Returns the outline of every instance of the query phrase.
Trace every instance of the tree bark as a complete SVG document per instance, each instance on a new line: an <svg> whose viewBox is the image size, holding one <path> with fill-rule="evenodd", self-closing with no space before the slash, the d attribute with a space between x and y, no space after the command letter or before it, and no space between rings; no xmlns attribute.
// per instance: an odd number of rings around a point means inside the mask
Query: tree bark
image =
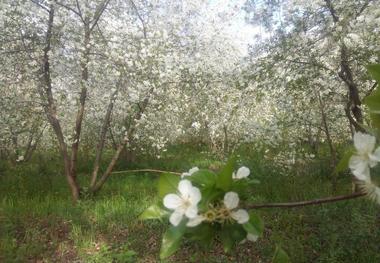
<svg viewBox="0 0 380 263"><path fill-rule="evenodd" d="M349 97L349 103L346 112L346 114L352 126L354 126L356 131L366 132L362 126L363 122L363 116L362 111L360 107L361 103L358 86L355 82L353 75L352 70L349 63L349 58L348 49L343 40L341 40L340 53L340 70L338 75L346 85L348 89ZM331 0L325 0L326 5L332 17L335 24L339 23L340 19L333 5ZM368 2L364 4L359 13L363 12L368 5L369 0Z"/></svg>
<svg viewBox="0 0 380 263"><path fill-rule="evenodd" d="M56 106L52 90L52 84L50 72L49 53L51 49L51 44L52 34L54 19L54 8L52 4L49 10L49 14L48 27L45 39L46 43L44 50L42 72L42 77L41 82L44 84L39 91L42 100L47 100L47 104L44 104L44 110L48 120L52 127L56 135L59 145L60 152L63 159L64 165L65 175L69 186L71 191L72 199L75 204L79 198L79 186L77 182L76 183L76 178L71 175L70 168L70 161L68 153L61 126L59 120L57 116Z"/></svg>
<svg viewBox="0 0 380 263"><path fill-rule="evenodd" d="M337 164L337 159L336 150L333 143L327 121L327 116L325 112L324 105L320 95L318 91L316 91L319 102L321 113L322 121L328 144L330 151L331 157L330 166L332 170L334 170ZM337 174L333 172L331 180L332 180L332 188L334 194L337 190Z"/></svg>
<svg viewBox="0 0 380 263"><path fill-rule="evenodd" d="M134 126L136 120L140 120L145 110L148 105L150 97L155 89L152 87L147 95L147 96L142 103L137 106L139 106L139 110L136 114L136 115L131 124L130 127L126 133L123 140L118 147L117 150L112 159L106 170L101 177L97 183L92 187L91 188L91 192L94 193L98 192L102 187L108 178L111 174L114 167L120 156L120 155L124 148L128 143L131 137L132 139L136 129L135 124Z"/></svg>
<svg viewBox="0 0 380 263"><path fill-rule="evenodd" d="M81 59L81 90L80 95L79 106L76 118L76 123L73 137L74 141L71 148L70 174L74 177L76 177L77 171L76 166L77 168L77 162L79 146L83 120L84 116L85 106L87 95L87 91L88 79L89 75L88 72L88 68L90 48L90 33L89 18L86 17L84 24L84 43L83 41L84 49L83 56Z"/></svg>
<svg viewBox="0 0 380 263"><path fill-rule="evenodd" d="M115 100L118 92L118 86L113 93L111 95L110 101L108 105L107 111L104 119L103 124L101 131L100 136L97 147L97 149L92 176L91 182L90 185L91 188L95 186L99 169L106 138L107 131L109 127L111 115L114 105Z"/></svg>

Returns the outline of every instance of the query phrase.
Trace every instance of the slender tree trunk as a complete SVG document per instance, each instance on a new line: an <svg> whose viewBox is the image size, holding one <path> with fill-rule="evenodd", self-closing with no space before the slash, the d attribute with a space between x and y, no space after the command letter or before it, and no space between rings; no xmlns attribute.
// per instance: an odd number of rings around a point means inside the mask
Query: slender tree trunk
<svg viewBox="0 0 380 263"><path fill-rule="evenodd" d="M224 144L223 146L225 155L226 154L228 154L229 150L229 145L228 134L228 130L227 125L225 125L223 126L224 136Z"/></svg>
<svg viewBox="0 0 380 263"><path fill-rule="evenodd" d="M71 149L70 174L74 177L76 177L77 171L77 162L79 146L83 120L84 116L85 106L87 95L87 89L89 73L88 72L89 57L90 49L90 37L91 35L89 23L89 18L86 16L84 24L84 43L83 41L84 51L81 60L81 67L82 71L81 76L81 87L80 98L79 102L80 102L76 118L76 122L74 134L73 138L74 140Z"/></svg>
<svg viewBox="0 0 380 263"><path fill-rule="evenodd" d="M111 128L111 127L108 128L110 139L111 139L112 147L115 151L117 150L118 146L118 145L113 134L113 132Z"/></svg>
<svg viewBox="0 0 380 263"><path fill-rule="evenodd" d="M124 148L128 143L131 137L132 139L136 129L135 125L135 121L141 119L142 115L147 107L149 102L150 97L152 94L154 90L153 86L149 91L148 95L147 96L142 103L138 105L139 109L128 130L125 135L123 140L118 147L111 161L106 170L101 177L98 182L97 181L93 187L91 187L91 192L95 193L99 191L102 187L108 178L111 174L113 169L121 154Z"/></svg>
<svg viewBox="0 0 380 263"><path fill-rule="evenodd" d="M107 131L109 127L111 115L116 97L118 90L118 86L113 93L111 95L110 101L108 106L101 131L100 136L97 147L97 149L92 176L90 187L92 188L95 186L100 165L102 155L105 143Z"/></svg>
<svg viewBox="0 0 380 263"><path fill-rule="evenodd" d="M43 107L48 120L52 127L56 135L59 145L60 151L64 164L65 175L69 186L71 191L72 199L75 204L79 197L79 186L76 181L75 177L72 176L70 172L70 161L69 156L67 150L67 146L65 142L61 126L59 121L57 117L56 106L53 95L52 90L52 83L50 73L49 52L51 48L52 31L53 27L54 17L54 8L52 4L50 7L49 14L48 27L46 35L46 46L44 50L42 72L43 72L41 82L44 84L39 91L42 100L47 100L47 104Z"/></svg>
<svg viewBox="0 0 380 263"><path fill-rule="evenodd" d="M355 83L353 75L352 70L349 64L349 56L347 47L342 39L340 46L340 70L338 74L339 76L346 85L348 89L349 98L349 102L346 109L346 114L348 118L351 125L354 126L356 131L366 132L362 126L363 122L363 116L361 108L361 98L360 100L358 85ZM335 9L331 0L325 0L326 5L332 17L335 24L339 23L340 19ZM360 11L360 13L364 11L367 6L368 8L368 2L363 5Z"/></svg>
<svg viewBox="0 0 380 263"><path fill-rule="evenodd" d="M94 193L98 191L99 191L106 181L111 174L111 173L119 158L121 153L128 142L128 134L126 134L124 139L122 143L119 145L117 150L108 166L106 170L102 176L97 183L95 183L91 190Z"/></svg>
<svg viewBox="0 0 380 263"><path fill-rule="evenodd" d="M327 117L325 112L324 105L319 93L317 92L321 113L322 121L327 140L330 151L331 158L330 163L331 170L334 170L337 164L337 159L336 150L333 143L327 121ZM332 189L334 193L337 191L337 174L333 172L332 173Z"/></svg>
<svg viewBox="0 0 380 263"><path fill-rule="evenodd" d="M40 139L41 138L46 127L47 126L43 127L40 133L38 133L38 127L36 128L34 128L29 137L28 143L25 151L24 158L24 159L26 162L30 160L35 150L36 150L37 144ZM36 134L37 132L37 136Z"/></svg>

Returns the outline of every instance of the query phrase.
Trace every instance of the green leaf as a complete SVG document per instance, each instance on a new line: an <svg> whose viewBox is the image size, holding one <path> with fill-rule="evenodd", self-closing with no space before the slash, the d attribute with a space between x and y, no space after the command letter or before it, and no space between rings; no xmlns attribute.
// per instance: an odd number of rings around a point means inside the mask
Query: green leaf
<svg viewBox="0 0 380 263"><path fill-rule="evenodd" d="M165 210L160 207L161 206L155 205L153 205L149 207L139 216L140 221L141 220L156 219L160 219L165 216L169 214L168 211Z"/></svg>
<svg viewBox="0 0 380 263"><path fill-rule="evenodd" d="M243 224L243 228L249 233L257 236L261 236L264 230L264 224L261 218L257 215L251 212L249 222Z"/></svg>
<svg viewBox="0 0 380 263"><path fill-rule="evenodd" d="M180 180L180 176L172 174L164 174L160 176L160 178L158 182L158 191L159 197L163 198L166 195L170 193L176 193L177 191L178 184Z"/></svg>
<svg viewBox="0 0 380 263"><path fill-rule="evenodd" d="M375 135L376 133L379 139L380 137L380 114L371 113L370 115L371 119L371 123L373 128L373 132Z"/></svg>
<svg viewBox="0 0 380 263"><path fill-rule="evenodd" d="M380 92L373 92L371 95L365 98L364 103L369 107L370 111L379 114L380 112Z"/></svg>
<svg viewBox="0 0 380 263"><path fill-rule="evenodd" d="M233 180L232 184L230 188L230 190L234 192L239 193L239 197L244 200L244 199L248 198L247 193L248 195L249 185L248 180L244 179L241 179L237 180Z"/></svg>
<svg viewBox="0 0 380 263"><path fill-rule="evenodd" d="M380 135L380 88L378 87L377 86L376 90L371 93L371 95L366 98L365 97L364 103L368 106L370 110L370 114L371 122L375 134L376 132L379 137ZM377 81L377 84L379 87L380 83L380 64L375 64L367 66L368 71L373 78Z"/></svg>
<svg viewBox="0 0 380 263"><path fill-rule="evenodd" d="M221 190L214 187L206 187L200 189L201 191L202 198L198 206L200 210L206 210L209 208L209 204L214 202L214 201L222 199L224 195L224 192Z"/></svg>
<svg viewBox="0 0 380 263"><path fill-rule="evenodd" d="M207 170L200 170L196 172L189 177L185 178L193 182L195 184L204 187L210 187L215 185L217 177L215 173L211 171Z"/></svg>
<svg viewBox="0 0 380 263"><path fill-rule="evenodd" d="M260 180L254 179L248 179L248 184L252 185L256 184L260 184L261 183Z"/></svg>
<svg viewBox="0 0 380 263"><path fill-rule="evenodd" d="M369 108L370 112L371 124L373 128L373 132L376 133L380 134L380 89L378 89L378 92L373 94L369 96L365 99L365 103Z"/></svg>
<svg viewBox="0 0 380 263"><path fill-rule="evenodd" d="M368 64L367 69L373 79L375 79L379 84L380 82L380 64L371 64L373 65L369 65Z"/></svg>
<svg viewBox="0 0 380 263"><path fill-rule="evenodd" d="M219 188L227 192L228 191L229 191L233 181L232 176L233 173L236 165L236 157L234 156L229 159L229 160L222 170L218 175L216 184L218 188Z"/></svg>
<svg viewBox="0 0 380 263"><path fill-rule="evenodd" d="M349 161L351 157L355 152L355 150L353 146L350 146L345 152L342 158L339 162L335 169L335 172L338 173L343 171L347 169L349 165Z"/></svg>
<svg viewBox="0 0 380 263"><path fill-rule="evenodd" d="M272 263L289 263L291 262L289 257L285 251L279 246L276 246L276 248L274 256L272 260Z"/></svg>
<svg viewBox="0 0 380 263"><path fill-rule="evenodd" d="M160 259L164 259L170 256L175 253L178 249L179 248L181 239L185 232L186 228L186 223L183 221L180 225L176 227L172 226L167 230L163 236L161 248L160 253Z"/></svg>
<svg viewBox="0 0 380 263"><path fill-rule="evenodd" d="M216 230L212 225L205 223L203 223L196 227L188 228L187 232L189 233L191 241L192 240L194 240L201 244L201 245L205 247L209 247L214 239Z"/></svg>
<svg viewBox="0 0 380 263"><path fill-rule="evenodd" d="M224 225L221 230L220 235L224 250L226 253L230 252L235 245L240 242L246 238L246 232L242 226L238 224L230 224L228 225Z"/></svg>

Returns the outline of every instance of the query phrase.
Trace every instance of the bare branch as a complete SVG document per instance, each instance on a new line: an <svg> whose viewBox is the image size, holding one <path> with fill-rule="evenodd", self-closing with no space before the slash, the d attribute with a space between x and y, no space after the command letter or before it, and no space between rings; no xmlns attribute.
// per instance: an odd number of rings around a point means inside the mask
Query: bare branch
<svg viewBox="0 0 380 263"><path fill-rule="evenodd" d="M79 16L82 22L84 22L84 19L83 19L81 11L76 10L73 8L69 6L57 1L56 4L67 9L68 10L72 12L78 16ZM76 6L79 8L79 5Z"/></svg>
<svg viewBox="0 0 380 263"><path fill-rule="evenodd" d="M271 208L291 208L308 206L313 205L317 205L326 203L330 203L347 200L358 198L366 196L367 195L365 193L357 192L351 194L324 198L305 201L296 202L280 203L272 203L256 204L246 205L245 208L250 209Z"/></svg>
<svg viewBox="0 0 380 263"><path fill-rule="evenodd" d="M29 0L41 8L48 12L50 12L50 10L45 6L44 6L36 0Z"/></svg>
<svg viewBox="0 0 380 263"><path fill-rule="evenodd" d="M99 20L106 8L110 1L111 0L104 0L97 8L95 12L91 27L90 28L90 32L92 32L92 31L97 24Z"/></svg>
<svg viewBox="0 0 380 263"><path fill-rule="evenodd" d="M147 32L145 24L145 22L140 14L136 5L133 0L130 0L131 3L133 8L134 8L139 19L142 25L143 29L144 38L148 37L147 36Z"/></svg>
<svg viewBox="0 0 380 263"><path fill-rule="evenodd" d="M137 169L135 170L116 171L111 173L114 174L118 174L127 173L144 172L162 173L168 173L177 175L181 175L181 173L177 172L168 171L153 169Z"/></svg>
<svg viewBox="0 0 380 263"><path fill-rule="evenodd" d="M313 205L317 205L327 203L331 203L363 197L368 194L360 192L356 192L351 194L317 199L295 202L272 203L254 204L249 204L243 207L249 209L272 208L291 208L308 206ZM137 170L116 171L111 173L113 174L132 173L141 172L164 173L168 173L178 175L182 174L178 172L167 171L154 169L135 169Z"/></svg>

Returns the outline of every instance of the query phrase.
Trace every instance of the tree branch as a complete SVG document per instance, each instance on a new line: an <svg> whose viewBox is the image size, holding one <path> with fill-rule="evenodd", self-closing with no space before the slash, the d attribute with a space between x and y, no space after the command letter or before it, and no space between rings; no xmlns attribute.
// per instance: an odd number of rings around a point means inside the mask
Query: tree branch
<svg viewBox="0 0 380 263"><path fill-rule="evenodd" d="M341 201L353 199L362 197L366 196L366 193L356 192L351 194L324 198L305 201L294 202L280 203L271 203L257 204L253 204L245 206L245 208L250 209L271 208L291 208L308 206L312 205L316 205Z"/></svg>
<svg viewBox="0 0 380 263"><path fill-rule="evenodd" d="M104 0L97 8L94 15L93 21L90 22L92 22L92 26L90 28L90 32L92 32L94 28L97 24L100 18L107 7L108 3L109 5L110 0Z"/></svg>
<svg viewBox="0 0 380 263"><path fill-rule="evenodd" d="M37 1L35 0L29 0L32 2L49 13L50 12L49 8L48 8Z"/></svg>
<svg viewBox="0 0 380 263"><path fill-rule="evenodd" d="M113 174L117 174L128 173L141 172L145 172L162 173L168 173L177 175L181 175L181 173L176 172L168 171L153 169L135 169L137 170L133 170L117 171L111 173Z"/></svg>
<svg viewBox="0 0 380 263"><path fill-rule="evenodd" d="M138 18L140 21L142 25L143 29L144 38L148 37L147 36L147 32L145 24L145 22L142 17L139 13L138 9L136 5L133 0L130 0L131 3L133 8L134 8L138 17Z"/></svg>
<svg viewBox="0 0 380 263"><path fill-rule="evenodd" d="M57 1L56 4L67 9L67 10L71 11L75 14L79 16L82 21L83 23L84 21L84 20L80 11L80 10L78 11L71 7L62 3ZM79 9L79 6L78 7Z"/></svg>
<svg viewBox="0 0 380 263"><path fill-rule="evenodd" d="M317 205L327 203L331 203L363 197L368 194L360 192L356 192L351 194L317 199L304 201L294 202L273 203L253 204L249 204L243 207L247 209L273 208L291 208L308 206L313 205ZM130 173L143 172L164 173L168 173L177 175L181 175L181 173L161 170L153 169L135 169L137 170L116 171L111 173L114 174Z"/></svg>

